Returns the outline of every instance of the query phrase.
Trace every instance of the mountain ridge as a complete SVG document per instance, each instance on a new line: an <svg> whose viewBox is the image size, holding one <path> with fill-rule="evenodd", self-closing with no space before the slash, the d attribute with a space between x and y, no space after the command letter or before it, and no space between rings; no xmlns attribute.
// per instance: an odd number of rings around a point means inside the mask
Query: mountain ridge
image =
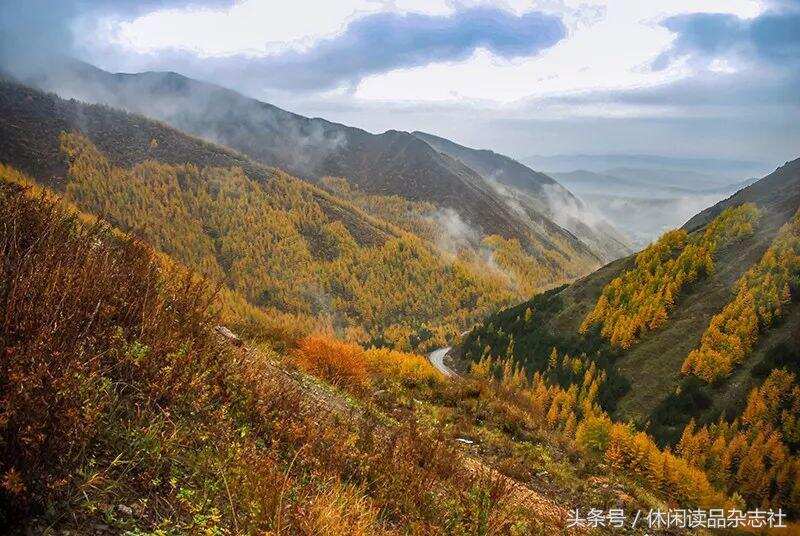
<svg viewBox="0 0 800 536"><path fill-rule="evenodd" d="M509 157L487 149L473 149L431 134L416 131L412 134L422 139L437 150L447 155L460 160L483 176L487 183L493 186L498 194L506 198L511 206L521 207L534 221L539 213L544 215L572 233L599 252L605 262L627 255L631 250L625 237L555 179L543 173L536 171Z"/></svg>
<svg viewBox="0 0 800 536"><path fill-rule="evenodd" d="M518 239L530 253L539 255L535 240L549 238L550 247L597 265L609 257L556 223L545 221L545 231L541 232L542 221L551 219L540 214L535 223L518 214L473 170L456 159L449 158L410 133L394 130L378 134L319 118L308 118L212 84L194 80L175 73L113 74L80 62L66 62L62 68L26 82L68 96L91 102L99 102L151 116L189 133L233 148L264 164L282 169L298 177L316 181L326 176L345 177L365 192L386 195L399 195L414 201L433 202L438 206L456 211L468 225L478 228L480 233ZM568 242L568 251L551 239L555 235L559 241ZM530 234L540 235L532 242Z"/></svg>

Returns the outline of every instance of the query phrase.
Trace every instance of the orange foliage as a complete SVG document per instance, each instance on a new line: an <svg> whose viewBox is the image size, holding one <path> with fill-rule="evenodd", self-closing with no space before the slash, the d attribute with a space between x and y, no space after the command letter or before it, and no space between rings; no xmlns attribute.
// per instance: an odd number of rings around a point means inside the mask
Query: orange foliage
<svg viewBox="0 0 800 536"><path fill-rule="evenodd" d="M363 389L370 383L363 349L357 345L343 342L319 335L315 335L300 340L294 352L295 360L300 367L306 371L322 378L339 387Z"/></svg>
<svg viewBox="0 0 800 536"><path fill-rule="evenodd" d="M609 340L614 347L629 348L634 344L643 331L657 329L665 323L669 313L682 289L702 275L711 274L714 268L713 256L718 248L738 238L751 234L759 216L755 206L749 203L738 207L726 209L708 225L701 235L691 237L683 230L674 230L666 233L657 241L636 256L635 268L616 278L606 285L593 310L587 315L580 328L582 334L595 324L602 324L601 334Z"/></svg>
<svg viewBox="0 0 800 536"><path fill-rule="evenodd" d="M758 263L749 269L736 284L737 295L721 312L714 316L702 337L700 346L688 355L682 367L682 372L694 374L708 382L718 381L729 374L735 366L742 363L753 349L760 329L770 326L774 320L782 315L784 306L790 299L789 284L797 281L800 274L800 210L790 222L783 226L774 241Z"/></svg>
<svg viewBox="0 0 800 536"><path fill-rule="evenodd" d="M773 371L761 386L752 390L743 414L731 423L721 420L714 425L697 428L692 420L684 431L677 449L681 456L706 471L715 483L733 493L739 493L751 507L769 506L788 510L794 515L800 513L800 459L790 445L796 447L800 442L800 427L797 422L800 409L800 389L794 374L781 369Z"/></svg>
<svg viewBox="0 0 800 536"><path fill-rule="evenodd" d="M506 430L522 426L548 433L578 448L587 457L605 459L615 470L639 481L648 488L669 499L676 504L718 508L733 503L711 484L704 472L667 450L661 450L648 434L634 431L630 426L613 422L596 404L595 397L601 384L605 381L605 373L591 363L585 370L581 384L573 384L567 389L547 384L538 372L530 380L509 360L499 361L485 358L473 366L473 375L491 380L497 400L493 405L495 411L501 412L510 423L505 425Z"/></svg>

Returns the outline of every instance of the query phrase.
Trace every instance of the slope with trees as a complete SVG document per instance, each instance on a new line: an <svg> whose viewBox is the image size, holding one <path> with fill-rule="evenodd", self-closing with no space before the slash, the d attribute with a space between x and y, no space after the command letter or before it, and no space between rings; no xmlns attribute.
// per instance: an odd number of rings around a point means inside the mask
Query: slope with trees
<svg viewBox="0 0 800 536"><path fill-rule="evenodd" d="M677 443L685 426L693 416L701 424L713 422L723 413L731 417L741 413L743 401L777 363L786 362L772 349L793 346L791 334L800 321L800 310L795 297L782 305L782 317L759 335L748 360L712 387L680 371L688 354L698 346L713 317L731 301L731 291L748 270L759 263L785 224L792 221L800 205L800 159L785 165L721 203L692 218L683 228L673 234L678 247L655 257L658 270L639 270L636 257L618 260L567 286L539 295L530 301L490 316L467 336L457 351L466 360L475 361L487 354L505 356L513 338L514 359L532 371L545 371L553 347L572 356L585 356L604 368L615 387L606 391L610 397L605 406L615 418L636 423L640 428L651 430L662 443ZM679 268L676 262L688 243L698 252L704 236L710 239L716 232L712 222L722 214L750 214L747 204L753 204L761 214L758 224L749 229L749 218L730 237L741 236L732 242L721 239L711 241L716 250L708 260L713 261L713 272L701 273L702 263L687 263L689 270L679 278L681 284L673 288L673 307L657 308L668 315L640 315L640 311L650 311L653 305L664 304L661 282L667 281L665 267ZM607 315L592 316L605 289L616 288L614 280L631 282L631 292L614 292L614 306L609 325L636 337L618 337L617 342L630 341L630 347L610 343L615 330L603 330ZM638 331L621 330L632 324L626 320L637 318L660 319L655 330L640 322ZM782 282L777 297L786 299L785 286ZM638 283L652 280L647 274L661 274L652 279L653 286ZM580 333L581 324L588 316L587 331ZM685 279L687 273L698 277ZM642 278L632 277L641 272Z"/></svg>
<svg viewBox="0 0 800 536"><path fill-rule="evenodd" d="M2 333L0 448L0 528L38 532L218 533L401 534L489 533L503 535L564 532L568 514L564 505L618 504L631 509L728 506L736 503L711 485L704 473L626 426L612 423L594 401L605 375L591 363L583 369L580 382L565 390L536 376L529 380L507 362L484 359L467 379L444 382L422 356L337 341L322 335L296 337L284 352L233 346L216 332L220 304L213 286L141 241L67 205L51 193L31 185L15 170L3 167L4 181L0 186L0 234ZM481 449L464 448L456 440L464 434L481 440Z"/></svg>
<svg viewBox="0 0 800 536"><path fill-rule="evenodd" d="M392 130L377 134L318 118L304 117L224 88L169 72L150 72L135 74L112 74L79 61L68 61L45 76L30 80L30 84L89 102L102 103L161 120L180 130L232 148L265 165L277 167L298 177L316 182L327 176L344 177L368 194L397 195L409 200L433 203L439 208L453 210L482 236L496 235L519 240L528 253L536 256L541 249L557 251L559 255L581 262L585 272L597 266L603 255L541 213L536 214L535 222L517 212L474 170L460 161L443 154L410 133Z"/></svg>

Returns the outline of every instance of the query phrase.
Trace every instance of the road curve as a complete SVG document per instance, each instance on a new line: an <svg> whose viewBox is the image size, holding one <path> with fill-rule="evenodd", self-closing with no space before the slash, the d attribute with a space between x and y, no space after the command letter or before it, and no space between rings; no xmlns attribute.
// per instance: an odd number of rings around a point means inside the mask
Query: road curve
<svg viewBox="0 0 800 536"><path fill-rule="evenodd" d="M432 365L446 377L453 377L457 376L457 373L444 364L443 358L449 353L452 348L450 347L446 347L434 351L429 354L428 358Z"/></svg>

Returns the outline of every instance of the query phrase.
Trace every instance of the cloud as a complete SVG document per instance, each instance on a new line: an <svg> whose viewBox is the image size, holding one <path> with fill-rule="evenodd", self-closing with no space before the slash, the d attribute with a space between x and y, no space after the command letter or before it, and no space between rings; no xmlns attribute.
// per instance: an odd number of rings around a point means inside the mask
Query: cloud
<svg viewBox="0 0 800 536"><path fill-rule="evenodd" d="M791 6L800 6L800 2L782 2L780 10L771 9L753 19L745 19L729 14L703 13L679 15L665 19L662 25L677 36L670 48L656 58L653 64L654 69L662 69L679 60L686 59L703 66L708 66L715 60L734 59L752 65L763 63L778 67L796 67L800 59L800 11Z"/></svg>
<svg viewBox="0 0 800 536"><path fill-rule="evenodd" d="M205 7L219 7L233 4L234 0L98 0L90 2L83 0L24 0L26 1L0 1L0 66L24 68L26 63L39 62L49 59L54 55L69 55L75 53L75 28L83 23L92 22L109 15L122 18L132 18L158 9L191 7L201 5Z"/></svg>
<svg viewBox="0 0 800 536"><path fill-rule="evenodd" d="M29 2L10 2L0 6L0 62L35 63L31 58L35 53L44 58L54 53L80 55L93 62L122 64L135 70L157 69L170 70L260 92L266 89L312 91L327 90L343 86L354 87L365 77L398 69L466 59L478 49L488 50L496 57L508 59L535 55L564 39L567 31L560 17L535 11L519 14L493 7L476 7L457 9L449 14L431 14L391 11L370 14L354 19L337 35L320 39L301 50L289 48L273 54L255 55L250 52L220 56L202 57L190 49L162 49L149 53L139 52L106 42L96 42L92 36L104 35L97 25L105 19L124 21L161 9L185 7L216 7L234 4L232 0L148 0L141 2L130 0L102 0L95 2L33 0ZM84 36L78 44L74 38L76 33ZM265 25L265 36L269 35L269 27Z"/></svg>
<svg viewBox="0 0 800 536"><path fill-rule="evenodd" d="M696 126L694 134L681 126L682 135L691 138L698 137L703 129L713 127L719 147L723 147L721 140L731 137L735 132L726 132L724 125L754 132L780 134L771 144L785 148L767 153L791 156L797 149L787 150L786 146L796 145L796 128L792 126L800 115L800 0L784 0L768 3L764 11L749 18L733 14L711 13L680 14L663 19L660 24L674 35L672 43L649 64L654 71L664 71L669 68L682 73L681 77L654 85L608 90L592 90L568 93L540 100L534 104L542 109L549 105L559 109L594 111L598 118L617 109L632 110L632 117L651 118L663 128L666 122ZM753 136L750 143L753 154L762 143Z"/></svg>
<svg viewBox="0 0 800 536"><path fill-rule="evenodd" d="M276 54L257 56L243 54L202 58L191 52L182 50L160 51L154 55L140 57L138 68L171 68L200 77L210 77L240 86L245 85L256 91L266 88L311 91L328 90L343 86L354 87L365 77L398 69L466 59L478 49L486 49L497 57L509 59L534 55L566 38L566 28L559 17L538 12L530 12L519 15L497 8L477 7L457 11L448 15L432 15L416 13L383 12L364 16L351 22L338 35L320 40L304 50L287 50Z"/></svg>

